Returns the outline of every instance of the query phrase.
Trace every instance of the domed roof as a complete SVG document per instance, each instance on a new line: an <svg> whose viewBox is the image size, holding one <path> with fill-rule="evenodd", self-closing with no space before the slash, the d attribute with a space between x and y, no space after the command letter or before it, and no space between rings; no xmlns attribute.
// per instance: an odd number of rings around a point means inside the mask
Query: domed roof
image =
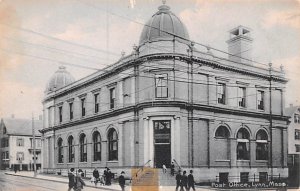
<svg viewBox="0 0 300 191"><path fill-rule="evenodd" d="M146 42L152 41L167 40L173 40L173 34L172 36L171 33L189 40L189 35L187 30L185 26L181 21L175 14L170 11L170 7L164 4L158 7L158 12L155 13L145 25L141 34L139 43L140 45Z"/></svg>
<svg viewBox="0 0 300 191"><path fill-rule="evenodd" d="M64 66L60 66L59 68L53 75L50 79L47 85L45 93L49 93L55 90L63 87L75 81L74 77L68 72Z"/></svg>

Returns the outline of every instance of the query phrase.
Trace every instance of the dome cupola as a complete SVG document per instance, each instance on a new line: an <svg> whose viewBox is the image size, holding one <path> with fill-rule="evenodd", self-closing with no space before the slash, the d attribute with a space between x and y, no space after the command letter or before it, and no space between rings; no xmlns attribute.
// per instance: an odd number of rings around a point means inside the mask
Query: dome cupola
<svg viewBox="0 0 300 191"><path fill-rule="evenodd" d="M182 22L175 14L170 11L170 7L166 5L165 6L165 1L163 1L163 5L159 6L157 11L150 19L145 25L142 32L140 37L139 44L140 46L148 42L162 41L169 40L173 40L174 38L173 34L175 35L183 38L189 40L189 35L187 30L185 26Z"/></svg>
<svg viewBox="0 0 300 191"><path fill-rule="evenodd" d="M66 67L62 66L59 67L59 68L53 75L48 82L45 92L47 94L51 92L61 88L75 81L74 77L66 70Z"/></svg>

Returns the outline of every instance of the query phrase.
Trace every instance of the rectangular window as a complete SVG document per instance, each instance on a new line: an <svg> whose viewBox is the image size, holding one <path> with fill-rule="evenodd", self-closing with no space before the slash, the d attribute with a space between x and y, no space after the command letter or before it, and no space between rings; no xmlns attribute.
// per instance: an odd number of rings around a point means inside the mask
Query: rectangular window
<svg viewBox="0 0 300 191"><path fill-rule="evenodd" d="M300 118L299 114L294 114L294 122L296 123L300 123Z"/></svg>
<svg viewBox="0 0 300 191"><path fill-rule="evenodd" d="M115 93L115 88L111 88L110 91L110 109L116 108L115 107L116 96Z"/></svg>
<svg viewBox="0 0 300 191"><path fill-rule="evenodd" d="M6 155L5 158L7 159L11 158L9 156L9 151L6 151Z"/></svg>
<svg viewBox="0 0 300 191"><path fill-rule="evenodd" d="M266 172L259 172L259 182L263 182L261 183L267 182L268 178L268 173Z"/></svg>
<svg viewBox="0 0 300 191"><path fill-rule="evenodd" d="M246 88L244 87L239 87L238 90L238 101L239 107L246 107Z"/></svg>
<svg viewBox="0 0 300 191"><path fill-rule="evenodd" d="M59 109L59 121L61 124L62 120L62 106L60 106Z"/></svg>
<svg viewBox="0 0 300 191"><path fill-rule="evenodd" d="M73 102L69 103L69 108L70 116L70 120L74 119L73 118L73 103L71 103Z"/></svg>
<svg viewBox="0 0 300 191"><path fill-rule="evenodd" d="M229 173L219 173L219 183L228 183L228 177Z"/></svg>
<svg viewBox="0 0 300 191"><path fill-rule="evenodd" d="M249 172L241 172L240 175L240 181L241 183L245 183L249 182Z"/></svg>
<svg viewBox="0 0 300 191"><path fill-rule="evenodd" d="M158 98L167 98L168 96L168 74L156 74L155 77L155 97Z"/></svg>
<svg viewBox="0 0 300 191"><path fill-rule="evenodd" d="M86 108L85 99L86 98L82 98L81 101L81 106L82 110L81 114L82 112L82 117L84 117L86 113L85 106Z"/></svg>
<svg viewBox="0 0 300 191"><path fill-rule="evenodd" d="M268 149L268 145L267 141L265 142L257 142L256 145L256 160L268 160L269 151Z"/></svg>
<svg viewBox="0 0 300 191"><path fill-rule="evenodd" d="M296 151L296 152L300 152L300 145L295 145Z"/></svg>
<svg viewBox="0 0 300 191"><path fill-rule="evenodd" d="M99 94L97 93L98 94L94 94L94 98L95 108L95 113L98 113L99 111Z"/></svg>
<svg viewBox="0 0 300 191"><path fill-rule="evenodd" d="M225 100L226 96L225 98L226 88L226 84L222 83L217 83L217 100L219 104L225 104Z"/></svg>
<svg viewBox="0 0 300 191"><path fill-rule="evenodd" d="M300 140L300 130L299 129L295 129L295 138L296 140Z"/></svg>
<svg viewBox="0 0 300 191"><path fill-rule="evenodd" d="M23 161L24 159L24 153L22 152L17 152L16 157L17 160L19 161Z"/></svg>
<svg viewBox="0 0 300 191"><path fill-rule="evenodd" d="M17 138L17 143L16 141L17 146L24 146L24 139L22 138Z"/></svg>
<svg viewBox="0 0 300 191"><path fill-rule="evenodd" d="M257 108L260 110L264 110L264 91L258 90L257 93Z"/></svg>
<svg viewBox="0 0 300 191"><path fill-rule="evenodd" d="M249 142L238 142L237 149L237 160L249 160L250 156L249 158Z"/></svg>

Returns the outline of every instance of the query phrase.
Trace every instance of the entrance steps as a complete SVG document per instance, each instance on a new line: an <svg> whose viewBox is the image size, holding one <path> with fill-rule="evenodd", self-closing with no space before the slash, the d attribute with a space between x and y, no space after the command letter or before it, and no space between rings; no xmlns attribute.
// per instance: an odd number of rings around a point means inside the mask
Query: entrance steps
<svg viewBox="0 0 300 191"><path fill-rule="evenodd" d="M177 175L172 176L171 173L170 169L167 169L167 171L165 174L162 169L157 169L159 173L158 172L159 184L161 186L176 186L176 181L175 176Z"/></svg>

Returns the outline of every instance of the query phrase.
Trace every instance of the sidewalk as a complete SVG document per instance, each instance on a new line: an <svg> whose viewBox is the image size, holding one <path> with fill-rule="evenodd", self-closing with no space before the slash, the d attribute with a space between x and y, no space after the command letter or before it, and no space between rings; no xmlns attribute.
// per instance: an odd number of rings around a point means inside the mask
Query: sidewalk
<svg viewBox="0 0 300 191"><path fill-rule="evenodd" d="M46 174L37 174L36 179L44 180L48 181L52 181L61 183L68 184L68 177L56 175ZM89 180L85 179L86 187L97 188L98 189L116 191L121 191L120 185L112 183L112 185L108 186L104 186L97 184L97 187L95 187L94 183L91 183ZM19 171L16 173L15 173L12 171L8 171L3 174L14 176L17 176L31 178L35 178L34 175L35 174L31 171ZM217 190L219 189L212 188L208 186L196 186L196 190L199 191ZM159 190L164 191L173 191L175 190L175 186L159 186ZM125 190L127 191L131 191L131 186L129 186L127 185Z"/></svg>
<svg viewBox="0 0 300 191"><path fill-rule="evenodd" d="M34 173L31 171L19 171L16 173L15 173L12 171L9 171L5 172L6 175L19 176L21 177L34 178L42 180L52 181L62 183L68 184L68 177L55 175L39 174L38 173L36 177L34 177ZM98 188L100 189L116 191L121 191L121 189L119 185L115 184L113 184L109 186L104 186L97 184L97 187L95 187L95 184L90 182L89 180L84 180L86 187Z"/></svg>

